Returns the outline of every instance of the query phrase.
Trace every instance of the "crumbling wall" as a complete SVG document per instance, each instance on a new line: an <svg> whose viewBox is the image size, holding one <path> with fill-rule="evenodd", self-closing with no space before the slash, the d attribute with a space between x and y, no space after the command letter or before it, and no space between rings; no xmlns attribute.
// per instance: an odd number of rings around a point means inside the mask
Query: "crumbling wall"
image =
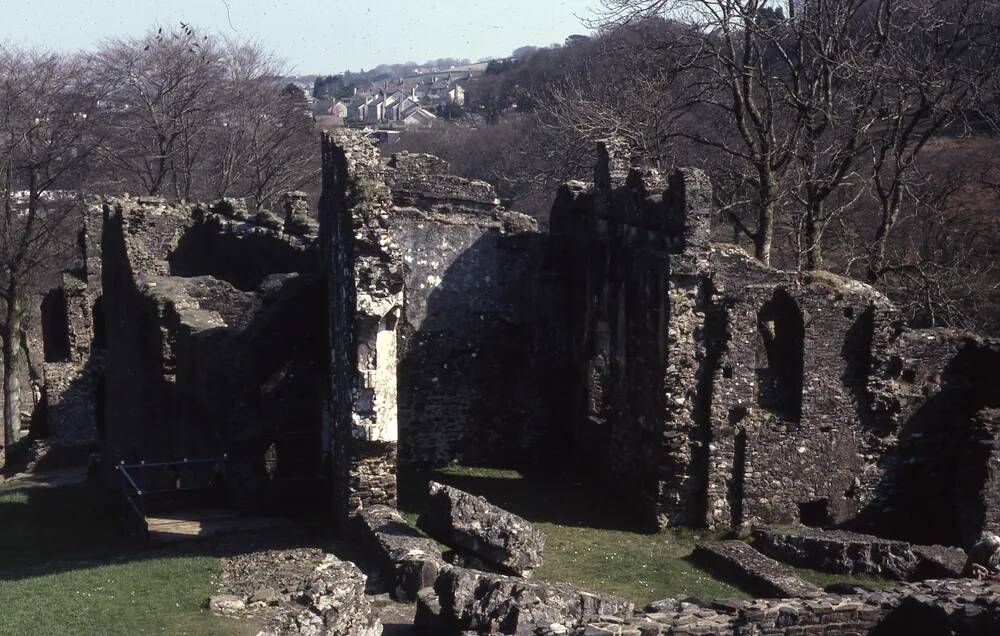
<svg viewBox="0 0 1000 636"><path fill-rule="evenodd" d="M781 272L762 265L736 247L708 244L711 188L698 171L680 171L665 180L654 170L628 166L627 151L617 143L600 144L593 188L575 181L562 186L552 210L547 269L564 287L566 385L551 387L566 397L568 426L558 425L589 473L596 469L649 525L703 525L721 529L751 523L802 523L819 526L859 525L872 518L938 517L934 536L900 536L924 542L956 543L996 521L987 499L995 488L988 465L995 440L989 408L996 408L997 344L964 336L906 330L890 301L867 285L822 272ZM963 456L974 460L960 471Z"/></svg>
<svg viewBox="0 0 1000 636"><path fill-rule="evenodd" d="M181 204L169 205L158 199L120 199L105 204L103 248L103 297L108 355L104 462L109 468L120 461L168 461L229 455L229 482L235 503L247 507L272 505L324 478L322 445L326 386L320 379L327 366L325 348L325 289L315 270L319 261L316 241L252 219L238 218L225 201L206 208ZM198 255L195 246L219 253Z"/></svg>
<svg viewBox="0 0 1000 636"><path fill-rule="evenodd" d="M884 473L875 491L875 498L862 516L863 524L891 536L923 543L962 544L969 548L984 530L998 531L993 502L997 495L993 476L994 450L998 440L994 420L1000 401L1000 342L949 329L910 330L897 328L875 352L871 382L874 410L895 443L882 455L881 463Z"/></svg>
<svg viewBox="0 0 1000 636"><path fill-rule="evenodd" d="M60 276L60 284L46 292L38 305L40 332L33 335L40 341L42 352L41 377L37 379L40 390L41 407L33 425L33 436L48 449L93 451L101 436L103 426L100 407L103 397L105 356L100 259L102 213L99 207L89 206L84 212L72 266Z"/></svg>
<svg viewBox="0 0 1000 636"><path fill-rule="evenodd" d="M366 506L377 504L395 504L396 490L395 475L398 439L396 357L399 318L403 302L403 266L400 252L388 231L391 195L384 181L377 150L360 135L342 131L323 135L323 189L320 204L321 239L323 247L323 264L328 282L330 366L328 380L332 437L330 443L334 480L334 505L342 519Z"/></svg>
<svg viewBox="0 0 1000 636"><path fill-rule="evenodd" d="M269 211L250 216L240 200L227 199L215 203L206 210L197 209L193 211L191 223L167 258L171 275L186 277L208 275L229 282L241 290L252 291L259 287L265 277L278 273L314 271L318 268L317 253L312 247L316 234L315 228L301 223L304 216L299 209L305 196L301 193L288 193L283 200L290 222L281 220ZM281 240L274 240L276 235L281 236Z"/></svg>
<svg viewBox="0 0 1000 636"><path fill-rule="evenodd" d="M529 217L502 209L491 186L446 174L446 163L427 155L399 154L383 164L371 143L352 131L339 131L324 138L324 194L320 208L330 292L333 411L335 463L346 486L350 512L371 503L393 500L397 444L401 464L441 465L449 462L508 463L524 460L531 435L543 427L545 417L540 408L543 396L533 355L539 342L534 327L537 309L529 304L544 253L544 240Z"/></svg>
<svg viewBox="0 0 1000 636"><path fill-rule="evenodd" d="M707 341L702 323L710 300L706 283L708 214L711 192L703 172L679 171L665 179L654 170L630 168L614 144L601 144L593 189L574 183L565 185L558 196L551 217L554 246L548 266L562 276L569 288L567 321L571 334L570 352L575 399L573 436L583 448L582 455L596 463L648 524L697 524L704 482L706 422L697 398L705 367Z"/></svg>
<svg viewBox="0 0 1000 636"><path fill-rule="evenodd" d="M762 522L837 525L854 518L870 499L881 472L878 464L884 442L870 412L866 385L870 371L875 324L888 312L888 302L869 287L828 276L816 277L770 272L765 283L760 275L747 278L724 261L741 258L734 254L719 253L719 265L712 279L718 287L718 302L727 307L727 332L713 380L711 471L706 520L709 526Z"/></svg>
<svg viewBox="0 0 1000 636"><path fill-rule="evenodd" d="M106 455L111 462L228 450L239 460L246 498L274 496L279 479L333 478L332 501L342 519L366 506L395 502L397 463L435 465L456 461L512 465L557 453L606 483L650 526L686 525L725 528L758 523L800 523L819 526L876 526L902 538L943 543L967 541L999 523L994 472L1000 343L956 332L906 329L892 304L867 285L821 272L783 272L764 266L735 246L709 244L712 191L703 172L683 169L668 175L633 164L625 145L611 140L599 145L593 185L570 181L557 194L547 236L529 218L502 208L489 184L448 175L446 163L432 156L401 153L383 163L374 146L354 130L323 135L323 188L318 229L300 192L285 197L283 219L267 211L251 215L235 200L204 207L125 199L106 205L103 245L103 299L95 296L89 264L84 279L68 277L50 304L65 310L65 323L53 322L62 359L93 360L103 311L108 347ZM53 420L69 418L79 400L60 380L53 360L50 389L63 405ZM933 517L922 537L907 533L906 518ZM78 382L88 396L101 392Z"/></svg>

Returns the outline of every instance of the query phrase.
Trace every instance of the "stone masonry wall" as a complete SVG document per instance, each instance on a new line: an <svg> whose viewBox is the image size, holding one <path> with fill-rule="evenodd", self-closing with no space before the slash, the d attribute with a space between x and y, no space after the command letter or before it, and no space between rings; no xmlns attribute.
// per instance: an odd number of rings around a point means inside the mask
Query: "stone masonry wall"
<svg viewBox="0 0 1000 636"><path fill-rule="evenodd" d="M524 445L526 430L537 425L538 393L531 382L534 313L526 302L526 293L540 265L541 238L531 218L500 209L493 189L487 184L442 174L446 167L435 156L402 154L393 156L384 173L395 203L388 222L393 243L399 246L404 263L405 306L401 318L399 358L400 461L407 464L443 465L451 461L479 463L516 462L529 454Z"/></svg>
<svg viewBox="0 0 1000 636"><path fill-rule="evenodd" d="M335 482L334 503L341 519L372 504L395 504L396 490L395 474L398 439L397 371L397 330L403 302L403 259L388 230L391 195L385 184L377 150L360 135L340 130L323 136L323 192L320 202L321 241L328 285L330 370L329 377L332 462Z"/></svg>
<svg viewBox="0 0 1000 636"><path fill-rule="evenodd" d="M705 372L706 344L702 322L706 308L707 220L711 191L702 172L681 170L665 180L655 170L629 169L611 144L601 145L593 191L575 183L563 186L550 217L555 251L549 265L563 277L569 288L567 324L570 328L575 428L570 432L583 448L582 454L598 464L649 525L697 524L700 492L704 489L704 426L697 425L703 410L697 399L699 382Z"/></svg>
<svg viewBox="0 0 1000 636"><path fill-rule="evenodd" d="M99 207L90 207L85 210L79 233L76 266L61 275L61 284L48 292L40 303L41 333L44 362L42 370L42 390L44 402L44 420L37 428L49 448L72 448L93 449L99 440L102 427L100 407L104 382L104 330L101 295L101 271L100 262L102 213Z"/></svg>
<svg viewBox="0 0 1000 636"><path fill-rule="evenodd" d="M726 528L755 523L803 523L814 526L879 526L901 538L927 543L966 543L995 522L989 498L995 489L990 464L997 435L990 423L1000 395L998 343L955 332L906 329L888 299L866 285L822 272L781 272L762 265L736 247L707 243L712 188L698 171L679 171L667 181L653 170L629 166L625 149L607 142L598 148L594 187L571 181L560 190L552 211L547 269L566 291L562 315L569 334L564 349L566 386L560 386L568 425L555 423L586 470L604 475L645 523L659 527L677 524ZM935 521L918 525L923 537L906 526L914 516Z"/></svg>

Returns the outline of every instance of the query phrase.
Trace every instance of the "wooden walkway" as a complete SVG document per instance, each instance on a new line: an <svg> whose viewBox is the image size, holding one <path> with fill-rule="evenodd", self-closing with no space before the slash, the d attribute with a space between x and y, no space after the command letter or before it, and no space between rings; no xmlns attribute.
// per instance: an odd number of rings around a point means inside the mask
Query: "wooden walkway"
<svg viewBox="0 0 1000 636"><path fill-rule="evenodd" d="M218 535L289 526L288 520L276 517L246 516L229 509L202 509L200 510L171 512L168 516L147 516L145 520L147 525L149 542L154 543L172 543Z"/></svg>

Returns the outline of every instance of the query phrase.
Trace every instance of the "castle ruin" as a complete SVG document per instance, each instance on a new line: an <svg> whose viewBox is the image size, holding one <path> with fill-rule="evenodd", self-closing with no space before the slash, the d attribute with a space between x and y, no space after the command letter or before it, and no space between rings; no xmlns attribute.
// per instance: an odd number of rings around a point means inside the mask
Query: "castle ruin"
<svg viewBox="0 0 1000 636"><path fill-rule="evenodd" d="M651 529L680 526L726 530L764 523L859 529L906 541L968 546L985 530L1000 532L1000 381L1000 341L949 329L910 329L888 299L867 285L823 272L783 272L764 266L736 247L711 242L712 186L701 171L686 168L667 175L630 163L628 151L612 141L599 145L593 183L570 182L559 188L546 231L526 216L503 208L490 185L449 175L446 163L432 156L401 153L384 162L368 139L345 129L323 135L323 188L316 226L300 193L286 196L283 214L249 214L239 201L172 205L155 198L113 199L88 216L80 244L82 268L66 276L41 304L46 434L51 446L98 447L106 478L119 463L168 462L200 457L227 457L226 495L232 505L253 511L303 501L329 508L341 521L376 505L393 506L405 470L454 463L561 466L613 488L635 519Z"/></svg>

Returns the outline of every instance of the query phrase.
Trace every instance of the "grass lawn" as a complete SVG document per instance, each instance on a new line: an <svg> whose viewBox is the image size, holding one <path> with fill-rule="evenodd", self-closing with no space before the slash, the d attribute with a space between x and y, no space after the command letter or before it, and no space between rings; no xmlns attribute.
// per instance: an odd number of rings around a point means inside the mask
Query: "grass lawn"
<svg viewBox="0 0 1000 636"><path fill-rule="evenodd" d="M651 601L671 597L693 596L705 600L716 598L749 598L744 591L715 578L689 561L688 557L698 540L716 538L710 533L681 529L649 534L632 529L612 502L595 498L591 489L584 485L537 476L525 476L515 470L461 467L450 467L433 472L430 478L485 497L492 502L531 521L546 534L546 544L543 565L535 574L537 579L570 582L592 590L616 594L631 599L641 606ZM822 586L837 582L852 582L874 587L884 587L894 582L868 577L851 577L799 569L800 577ZM409 522L415 522L423 492L408 492L404 487L399 504Z"/></svg>
<svg viewBox="0 0 1000 636"><path fill-rule="evenodd" d="M215 591L221 564L217 558L202 556L183 556L171 551L141 550L129 545L114 524L108 498L95 486L88 484L51 488L38 486L24 487L15 482L0 484L0 611L0 635L41 634L238 634L247 629L234 622L212 616L203 603Z"/></svg>

